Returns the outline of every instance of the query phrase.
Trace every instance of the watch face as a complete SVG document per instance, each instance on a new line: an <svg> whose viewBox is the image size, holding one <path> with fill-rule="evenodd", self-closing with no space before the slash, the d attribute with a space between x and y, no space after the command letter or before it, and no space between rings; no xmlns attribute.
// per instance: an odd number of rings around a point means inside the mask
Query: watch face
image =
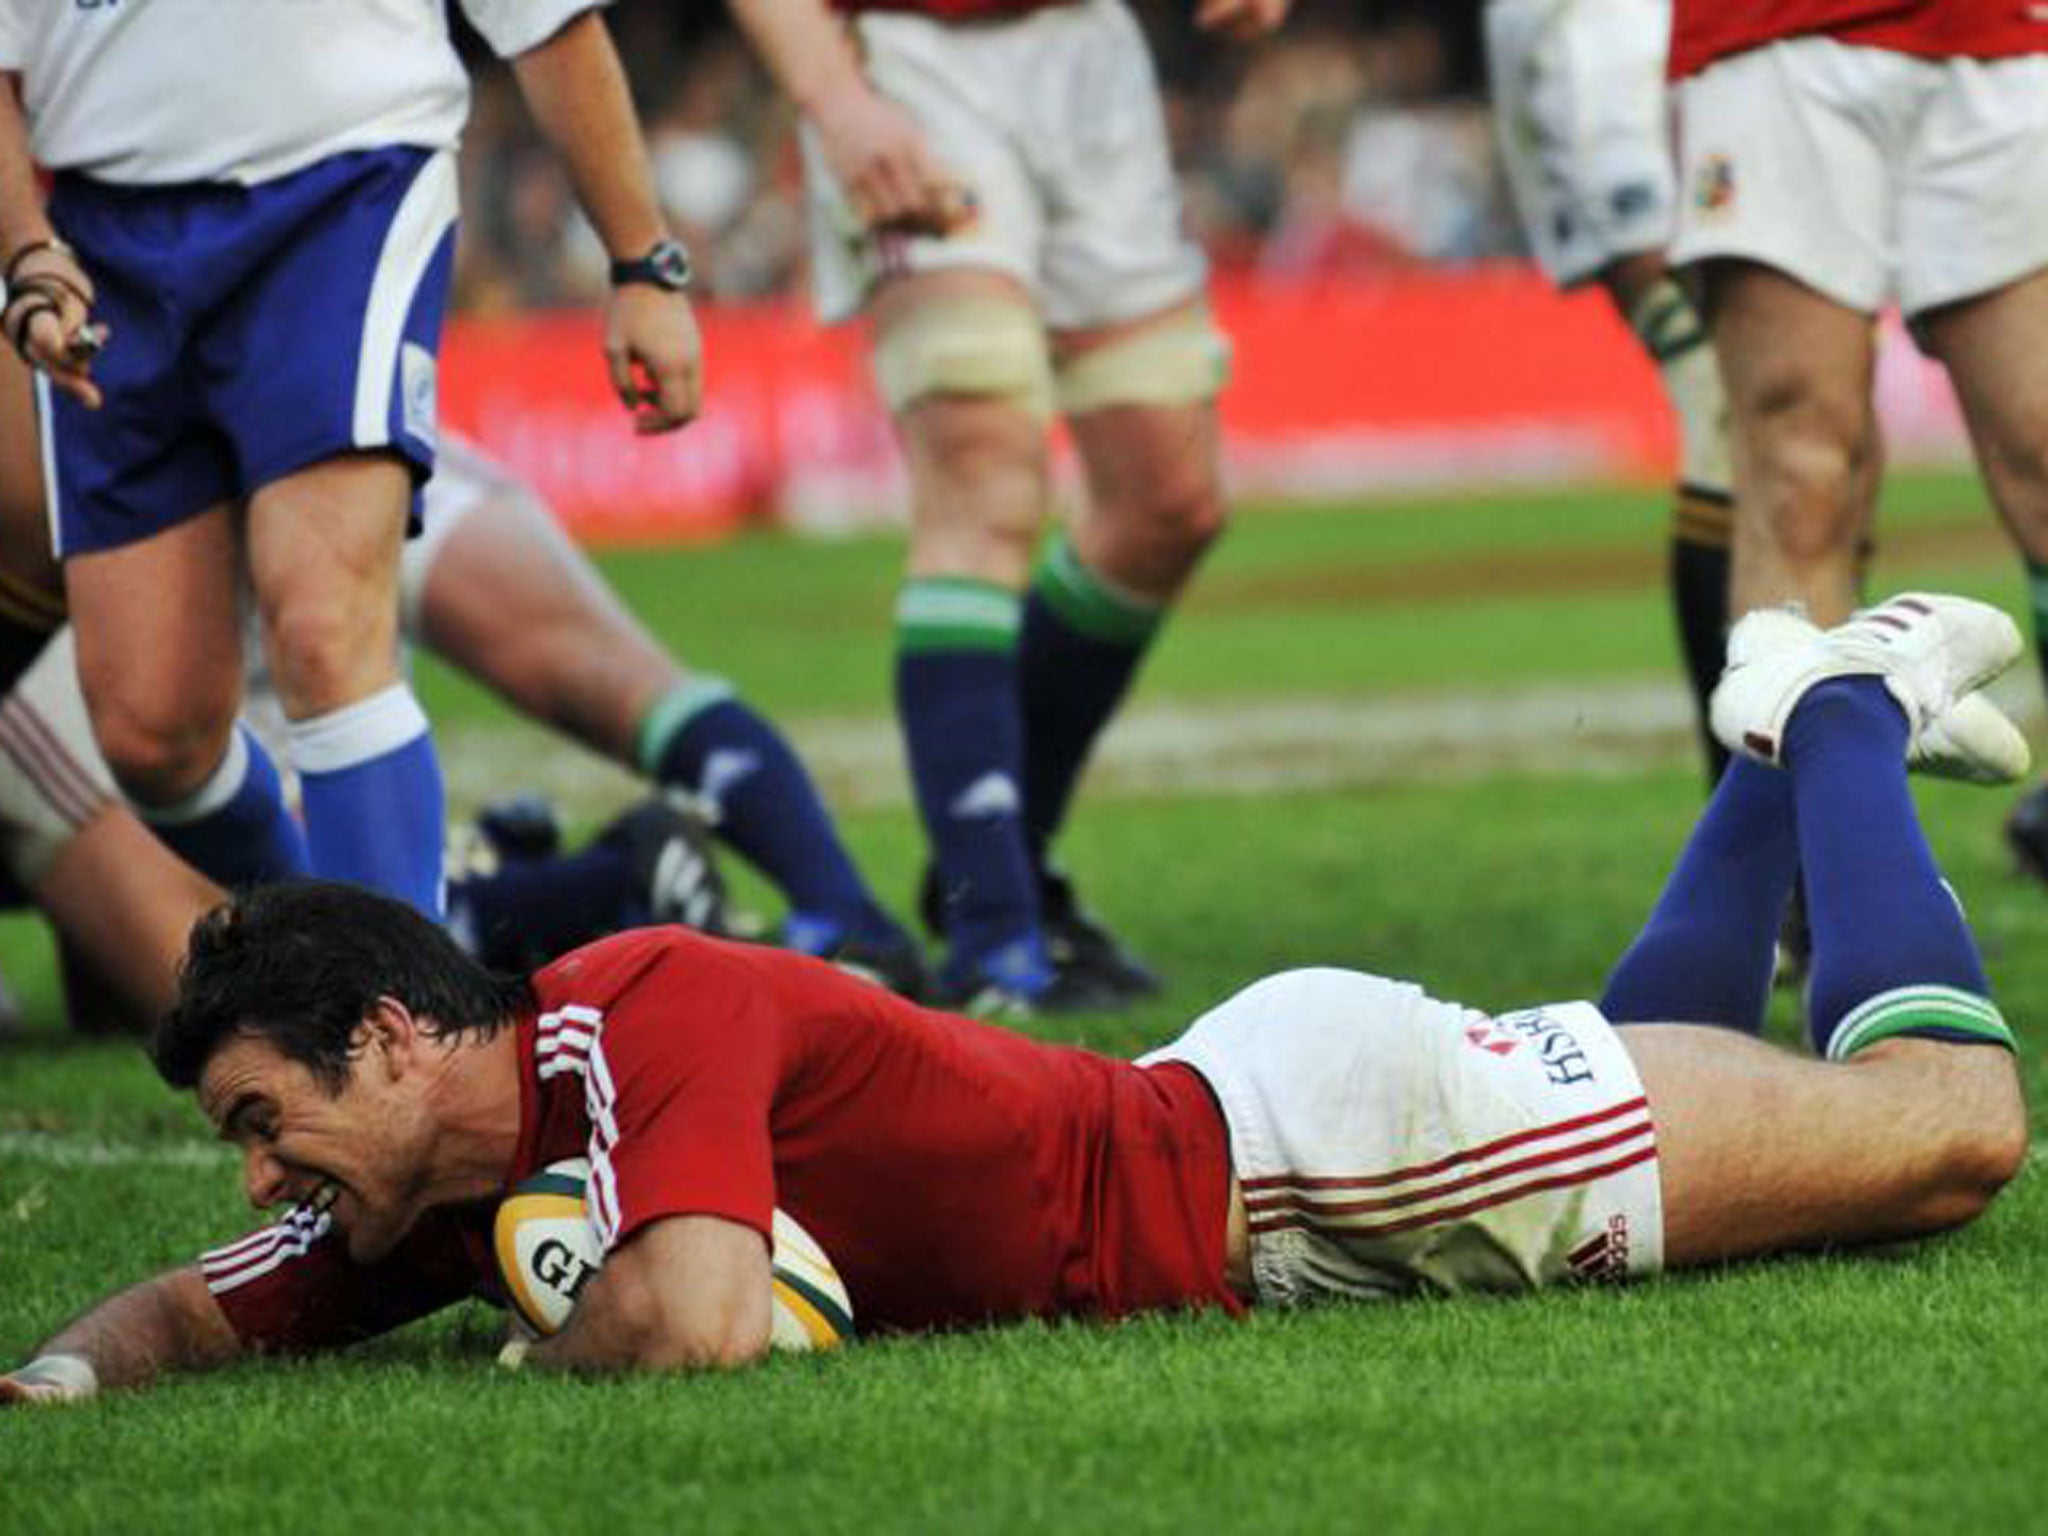
<svg viewBox="0 0 2048 1536"><path fill-rule="evenodd" d="M691 276L691 267L687 256L681 246L672 241L663 241L648 254L648 264L657 281L663 286L675 290L685 289Z"/></svg>

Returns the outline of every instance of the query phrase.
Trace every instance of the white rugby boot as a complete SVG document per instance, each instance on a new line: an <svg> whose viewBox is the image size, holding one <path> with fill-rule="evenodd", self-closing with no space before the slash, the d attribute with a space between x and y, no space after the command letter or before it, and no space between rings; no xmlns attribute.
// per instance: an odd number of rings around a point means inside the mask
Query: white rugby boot
<svg viewBox="0 0 2048 1536"><path fill-rule="evenodd" d="M1784 732L1795 706L1810 688L1829 678L1866 675L1880 678L1904 711L1909 727L1907 765L1931 774L1981 783L2009 782L2025 774L2030 759L2025 739L1995 705L1974 691L2017 660L2025 642L2010 617L1990 605L1952 596L1908 592L1864 611L1832 630L1821 632L1794 609L1765 609L1747 614L1730 633L1727 666L1710 704L1710 720L1716 736L1730 750L1779 766Z"/></svg>

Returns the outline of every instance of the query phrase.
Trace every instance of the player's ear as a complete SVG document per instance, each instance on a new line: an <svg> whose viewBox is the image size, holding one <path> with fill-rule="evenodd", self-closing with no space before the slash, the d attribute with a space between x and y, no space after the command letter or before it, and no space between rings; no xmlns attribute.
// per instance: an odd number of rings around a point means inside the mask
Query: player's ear
<svg viewBox="0 0 2048 1536"><path fill-rule="evenodd" d="M394 1078L404 1075L413 1065L424 1036L417 1019L401 1001L388 995L380 995L366 1015L356 1037L365 1058L377 1062L387 1077Z"/></svg>

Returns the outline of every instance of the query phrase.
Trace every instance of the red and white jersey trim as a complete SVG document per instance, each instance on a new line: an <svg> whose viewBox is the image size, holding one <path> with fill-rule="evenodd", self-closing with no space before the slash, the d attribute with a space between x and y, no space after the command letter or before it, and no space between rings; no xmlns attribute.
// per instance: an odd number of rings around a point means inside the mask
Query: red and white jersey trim
<svg viewBox="0 0 2048 1536"><path fill-rule="evenodd" d="M542 1081L570 1072L584 1079L586 1113L593 1131L588 1152L590 1167L585 1200L603 1251L608 1252L622 1224L616 1177L610 1156L620 1137L615 1113L617 1093L600 1041L605 1019L601 1011L584 1005L573 1004L542 1014L537 1022L535 1053L538 1078Z"/></svg>
<svg viewBox="0 0 2048 1536"><path fill-rule="evenodd" d="M286 1262L307 1253L331 1228L332 1216L299 1205L273 1225L226 1246L209 1251L200 1258L200 1266L210 1292L219 1295L265 1276Z"/></svg>
<svg viewBox="0 0 2048 1536"><path fill-rule="evenodd" d="M1640 1096L1601 1110L1527 1130L1410 1167L1353 1177L1288 1173L1245 1180L1242 1187L1251 1234L1303 1228L1354 1238L1386 1237L1433 1224L1453 1221L1536 1194L1593 1182L1656 1157L1654 1131L1646 1099Z"/></svg>

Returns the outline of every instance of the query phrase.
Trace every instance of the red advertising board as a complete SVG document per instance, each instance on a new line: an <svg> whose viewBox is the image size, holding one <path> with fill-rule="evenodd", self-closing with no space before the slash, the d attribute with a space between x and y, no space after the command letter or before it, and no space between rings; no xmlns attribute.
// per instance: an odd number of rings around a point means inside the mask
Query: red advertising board
<svg viewBox="0 0 2048 1536"><path fill-rule="evenodd" d="M1231 486L1242 496L1358 496L1381 490L1646 477L1663 474L1672 454L1672 432L1651 366L1598 294L1558 295L1528 268L1505 266L1328 285L1218 284L1215 305L1234 346L1233 378L1222 403ZM800 304L703 309L708 386L704 416L681 434L636 440L608 387L592 314L457 320L446 341L443 392L445 417L534 482L579 536L595 543L670 542L715 537L756 519L810 527L860 526L901 514L901 470L887 420L874 401L856 328L820 329ZM1945 386L1893 328L1880 373L1880 400L1896 461L1953 454L1961 441Z"/></svg>

